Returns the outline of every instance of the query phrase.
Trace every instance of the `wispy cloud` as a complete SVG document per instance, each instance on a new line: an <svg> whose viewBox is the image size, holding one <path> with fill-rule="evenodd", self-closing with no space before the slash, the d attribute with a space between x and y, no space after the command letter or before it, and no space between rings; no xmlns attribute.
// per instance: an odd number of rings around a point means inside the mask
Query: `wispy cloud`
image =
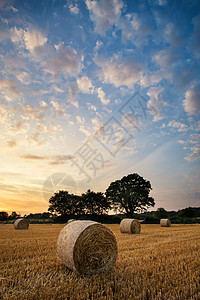
<svg viewBox="0 0 200 300"><path fill-rule="evenodd" d="M19 157L26 160L34 161L38 161L43 160L43 161L47 160L49 165L63 165L67 163L69 161L73 160L75 157L72 155L60 155L46 156L48 155L42 156L38 155L26 154L28 155L23 155Z"/></svg>

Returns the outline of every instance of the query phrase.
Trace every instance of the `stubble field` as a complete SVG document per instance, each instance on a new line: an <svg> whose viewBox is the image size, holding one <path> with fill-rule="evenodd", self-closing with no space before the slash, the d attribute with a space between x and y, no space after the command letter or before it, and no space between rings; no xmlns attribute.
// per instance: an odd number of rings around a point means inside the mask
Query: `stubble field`
<svg viewBox="0 0 200 300"><path fill-rule="evenodd" d="M104 299L115 299L124 300L129 299L140 300L171 300L200 299L200 225L173 225L169 228L162 228L158 225L142 225L141 235L120 234L119 225L107 225L115 234L118 244L118 258L114 269L109 273L87 277L88 276L81 276L67 269L57 258L56 248L57 240L59 234L64 225L30 225L29 230L15 231L12 225L0 225L0 299L6 300L17 299L78 299L89 299L93 300Z"/></svg>

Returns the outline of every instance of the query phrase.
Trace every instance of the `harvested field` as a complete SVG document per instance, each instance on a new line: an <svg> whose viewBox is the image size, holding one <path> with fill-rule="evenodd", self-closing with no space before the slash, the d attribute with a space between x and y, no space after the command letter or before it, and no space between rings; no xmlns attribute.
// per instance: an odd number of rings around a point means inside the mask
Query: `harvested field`
<svg viewBox="0 0 200 300"><path fill-rule="evenodd" d="M116 237L118 244L118 258L114 269L110 272L106 274L87 276L81 276L67 269L57 258L57 239L61 230L65 225L30 225L28 231L16 231L12 225L0 225L0 263L1 267L0 272L0 299L6 300L9 299L70 299L91 299L96 300L101 299L110 300L114 299L123 300L127 299L142 300L171 300L175 299L184 300L188 299L195 300L200 300L200 225L172 225L172 227L163 228L158 225L142 225L141 235L120 234L119 225L106 225L112 230Z"/></svg>

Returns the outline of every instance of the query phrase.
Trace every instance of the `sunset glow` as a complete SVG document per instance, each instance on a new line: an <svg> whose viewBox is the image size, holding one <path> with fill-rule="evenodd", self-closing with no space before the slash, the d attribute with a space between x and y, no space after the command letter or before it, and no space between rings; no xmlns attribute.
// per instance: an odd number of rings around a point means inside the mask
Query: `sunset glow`
<svg viewBox="0 0 200 300"><path fill-rule="evenodd" d="M0 0L0 143L0 211L15 212L22 214L48 211L48 197L58 189L67 189L74 193L81 194L88 189L104 192L111 182L131 173L136 173L150 181L153 189L151 195L155 200L156 208L163 207L167 210L176 210L191 206L200 206L200 193L199 189L200 175L199 155L200 125L200 80L199 76L200 62L200 1L177 1L153 0L145 1L97 0L74 1L68 0L50 1Z"/></svg>

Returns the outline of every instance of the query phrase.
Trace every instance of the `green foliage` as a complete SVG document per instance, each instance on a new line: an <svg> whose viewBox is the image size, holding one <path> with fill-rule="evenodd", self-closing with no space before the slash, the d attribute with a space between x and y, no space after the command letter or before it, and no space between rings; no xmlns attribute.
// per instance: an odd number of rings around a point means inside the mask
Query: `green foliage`
<svg viewBox="0 0 200 300"><path fill-rule="evenodd" d="M26 216L27 219L39 219L37 220L41 219L43 220L48 219L52 217L52 214L48 212L43 212L45 213L38 213L32 214L32 213Z"/></svg>
<svg viewBox="0 0 200 300"><path fill-rule="evenodd" d="M168 218L169 217L169 213L163 208L159 208L156 210L157 211L153 213L153 217L159 219L159 220L163 218Z"/></svg>
<svg viewBox="0 0 200 300"><path fill-rule="evenodd" d="M89 189L86 193L82 194L82 202L84 209L85 214L89 214L94 215L94 214L101 215L105 212L110 208L110 205L106 197L100 192L94 192Z"/></svg>
<svg viewBox="0 0 200 300"><path fill-rule="evenodd" d="M192 218L196 217L195 210L193 208L189 207L187 208L186 208L182 210L178 213L178 217L191 218Z"/></svg>
<svg viewBox="0 0 200 300"><path fill-rule="evenodd" d="M113 208L118 209L126 212L127 216L131 216L137 211L144 210L151 206L155 205L154 199L148 195L152 189L150 182L145 180L144 178L135 173L124 177L120 180L111 183L106 192L106 196Z"/></svg>

